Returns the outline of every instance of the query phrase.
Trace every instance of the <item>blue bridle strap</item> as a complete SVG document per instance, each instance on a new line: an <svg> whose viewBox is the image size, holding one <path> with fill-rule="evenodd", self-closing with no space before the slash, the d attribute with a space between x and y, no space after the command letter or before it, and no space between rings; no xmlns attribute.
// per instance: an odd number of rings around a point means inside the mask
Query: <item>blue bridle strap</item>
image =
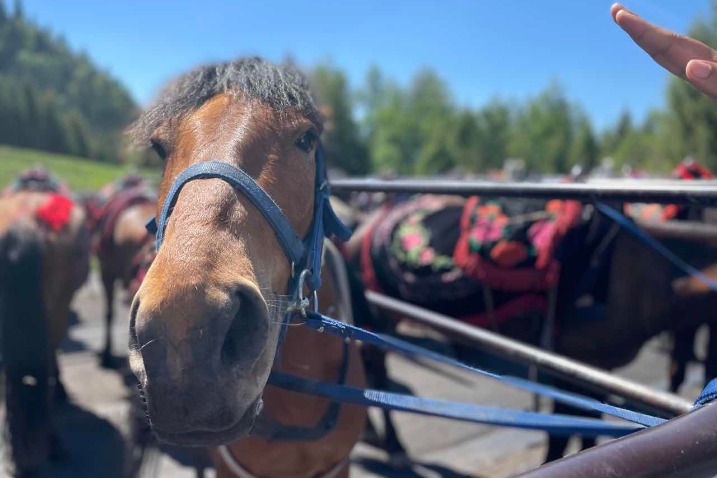
<svg viewBox="0 0 717 478"><path fill-rule="evenodd" d="M277 204L255 180L242 170L228 163L214 160L195 164L183 171L175 180L166 198L161 211L158 224L154 219L147 224L147 229L156 235L155 245L158 251L161 247L168 222L182 188L190 181L201 179L221 179L246 196L262 214L274 230L280 244L293 268L291 286L296 287L298 275L305 269L311 272L306 282L311 291L317 291L321 285L320 272L324 238L335 236L342 241L349 240L352 231L342 224L331 207L329 199L330 195L322 147L318 146L316 153L316 172L314 190L314 215L311 228L305 240L301 240L290 223Z"/></svg>
<svg viewBox="0 0 717 478"><path fill-rule="evenodd" d="M236 190L244 194L263 215L275 231L277 239L282 247L290 262L298 265L305 256L304 246L291 225L274 201L248 174L228 163L219 161L199 162L189 167L178 176L168 194L162 208L155 242L158 251L163 243L166 228L173 208L183 187L190 181L201 179L220 179L228 183Z"/></svg>

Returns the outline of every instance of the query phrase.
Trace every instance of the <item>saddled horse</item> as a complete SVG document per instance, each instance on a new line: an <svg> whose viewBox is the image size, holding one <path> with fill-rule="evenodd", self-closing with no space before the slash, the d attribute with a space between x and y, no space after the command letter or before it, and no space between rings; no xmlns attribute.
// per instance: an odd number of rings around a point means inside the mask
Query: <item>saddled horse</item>
<svg viewBox="0 0 717 478"><path fill-rule="evenodd" d="M140 250L153 240L145 228L146 222L154 215L156 208L156 192L151 189L147 180L138 175L128 175L103 188L98 194L85 198L85 207L87 208L94 237L93 249L99 261L101 278L105 295L106 318L105 343L101 356L101 366L112 367L116 366L112 353L112 325L114 317L114 304L115 288L118 281L127 291L134 276L135 261ZM127 299L131 300L132 296L129 292Z"/></svg>
<svg viewBox="0 0 717 478"><path fill-rule="evenodd" d="M648 339L664 331L687 328L712 320L705 312L716 303L717 294L706 294L699 297L676 293L675 282L681 275L668 261L617 225L592 205L580 206L572 201L488 200L423 195L377 212L357 230L346 248L349 260L361 273L368 287L482 327L490 328L508 336L550 348L556 352L605 369L611 369L628 364ZM664 241L671 249L698 268L717 263L717 249L686 239L673 239ZM568 439L551 437L547 460L561 457ZM569 409L556 406L556 412L566 413Z"/></svg>
<svg viewBox="0 0 717 478"><path fill-rule="evenodd" d="M130 364L142 389L152 429L160 440L171 444L215 447L218 476L306 477L348 477L348 456L364 427L366 412L361 407L332 405L328 400L285 391L267 384L271 370L360 386L366 382L358 347L287 324L289 307L296 310L304 278L314 291L320 274L324 282L318 293L319 310L346 318L346 281L328 259L319 264L325 227L337 232L337 222L324 197L326 180L319 137L323 125L302 75L289 66L274 66L261 59L251 58L199 68L177 79L133 127L138 141L150 144L166 162L159 197L158 252L135 297L130 319Z"/></svg>
<svg viewBox="0 0 717 478"><path fill-rule="evenodd" d="M715 224L714 209L707 209L697 206L689 206L650 204L628 204L625 209L628 214L643 223L652 224L663 224L673 221L711 224ZM701 324L686 328L678 328L672 332L672 345L669 370L669 391L676 393L685 381L687 366L690 362L697 360L695 353L696 337ZM687 157L675 167L670 176L674 180L709 180L714 179L713 173L707 168L696 161L691 157ZM704 364L704 384L717 376L717 327L709 327L709 339ZM677 293L686 297L703 293L706 287L705 283L692 277L686 277L675 281L675 289ZM717 244L717 233L713 239Z"/></svg>
<svg viewBox="0 0 717 478"><path fill-rule="evenodd" d="M11 474L19 476L34 472L50 458L60 457L64 452L51 426L50 414L54 387L58 376L56 351L66 334L71 301L75 292L86 280L89 270L89 234L85 226L85 211L50 181L43 181L34 173L17 182L0 199L0 338L0 362L4 371L6 444L3 448Z"/></svg>

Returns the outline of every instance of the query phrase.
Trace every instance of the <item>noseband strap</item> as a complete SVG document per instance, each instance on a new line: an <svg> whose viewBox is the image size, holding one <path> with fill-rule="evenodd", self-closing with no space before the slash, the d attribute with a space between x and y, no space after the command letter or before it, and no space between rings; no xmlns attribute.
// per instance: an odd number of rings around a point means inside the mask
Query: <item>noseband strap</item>
<svg viewBox="0 0 717 478"><path fill-rule="evenodd" d="M221 179L246 196L262 214L274 230L278 240L292 266L292 283L294 287L298 284L298 278L303 270L308 270L310 274L306 282L311 290L316 291L321 286L320 269L324 237L330 238L335 235L340 241L347 241L352 232L338 219L329 202L330 195L322 149L319 145L316 154L316 174L314 190L314 213L313 222L307 237L302 241L280 208L259 184L244 171L228 163L216 160L198 163L189 167L180 174L172 185L161 211L158 225L154 218L146 227L150 232L156 234L155 246L158 251L163 243L166 228L174 206L183 187L190 181L201 179Z"/></svg>

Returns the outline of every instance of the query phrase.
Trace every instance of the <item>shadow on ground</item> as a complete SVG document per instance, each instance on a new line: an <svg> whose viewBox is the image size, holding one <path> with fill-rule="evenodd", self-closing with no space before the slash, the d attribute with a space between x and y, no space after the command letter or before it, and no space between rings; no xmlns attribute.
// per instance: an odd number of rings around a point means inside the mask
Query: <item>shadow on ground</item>
<svg viewBox="0 0 717 478"><path fill-rule="evenodd" d="M439 464L415 462L408 468L404 469L395 469L383 461L370 458L358 458L351 461L353 465L357 465L369 472L382 477L399 478L481 478L476 475L467 475L456 472Z"/></svg>
<svg viewBox="0 0 717 478"><path fill-rule="evenodd" d="M123 477L125 446L121 433L108 421L72 403L56 406L54 413L54 420L63 445L69 451L69 456L61 462L49 465L40 476L50 478L119 478Z"/></svg>

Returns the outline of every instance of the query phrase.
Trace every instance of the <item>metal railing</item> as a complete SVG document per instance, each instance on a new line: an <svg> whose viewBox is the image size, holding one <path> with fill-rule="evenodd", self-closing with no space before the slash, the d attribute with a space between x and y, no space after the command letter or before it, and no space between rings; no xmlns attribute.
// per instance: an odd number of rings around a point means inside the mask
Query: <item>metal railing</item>
<svg viewBox="0 0 717 478"><path fill-rule="evenodd" d="M630 181L620 180L580 183L545 183L515 182L509 183L466 180L447 180L407 179L385 180L365 178L331 180L332 192L346 192L355 191L397 193L424 193L469 196L475 195L505 197L521 197L553 199L573 199L585 202L602 201L645 202L701 206L717 206L717 181Z"/></svg>

